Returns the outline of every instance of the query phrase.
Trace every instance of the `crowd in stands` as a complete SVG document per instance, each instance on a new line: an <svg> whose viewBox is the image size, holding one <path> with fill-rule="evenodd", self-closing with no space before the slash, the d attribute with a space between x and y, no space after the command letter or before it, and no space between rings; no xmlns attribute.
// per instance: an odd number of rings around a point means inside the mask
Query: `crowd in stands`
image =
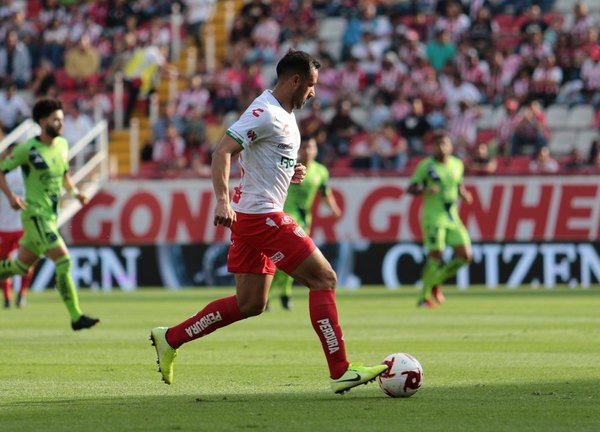
<svg viewBox="0 0 600 432"><path fill-rule="evenodd" d="M577 3L569 14L554 11L555 0L419 0L398 2L389 0L247 0L233 21L225 56L213 70L208 71L201 55L187 87L161 111L140 156L160 172L208 175L211 149L218 143L210 141L206 128L214 124L227 126L254 98L274 83L275 62L291 47L310 52L322 62L316 100L297 114L302 134L316 137L319 147L318 159L337 172L377 171L408 172L430 149L429 138L436 129L447 129L453 138L456 154L464 159L469 173L483 175L504 171L519 172L600 171L597 135L581 146L569 141L556 145L554 124L547 117L552 106L589 107L592 113L587 129L600 127L600 78L599 7L591 12L585 2ZM168 44L172 36L168 20L174 1L114 0L77 2L65 0L23 1L5 0L0 3L0 79L3 89L0 99L0 123L5 134L27 116L32 99L46 94L66 100L69 138L76 141L92 123L95 103L101 105L100 113L108 117L112 109L111 96L115 73L122 72L128 97L124 118L128 122L140 98L152 92L159 76L182 74L168 62ZM188 41L203 49L200 31L214 11L216 0L188 0L179 2L185 16Z"/></svg>

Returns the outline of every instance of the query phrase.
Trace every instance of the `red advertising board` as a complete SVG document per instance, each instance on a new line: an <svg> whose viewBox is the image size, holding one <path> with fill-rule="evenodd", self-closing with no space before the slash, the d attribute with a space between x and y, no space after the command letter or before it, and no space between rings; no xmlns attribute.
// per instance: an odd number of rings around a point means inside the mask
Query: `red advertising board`
<svg viewBox="0 0 600 432"><path fill-rule="evenodd" d="M594 176L467 178L466 183L473 193L473 204L460 203L460 212L474 242L592 241L597 239L600 231L600 178ZM214 227L212 221L214 202L211 184L209 180L187 180L183 181L126 181L110 184L63 229L66 238L75 245L184 244L227 242L230 236L226 229ZM343 211L343 217L337 220L322 205L315 208L312 235L317 241L336 242L360 242L365 241L381 243L415 242L420 240L419 217L422 201L406 193L408 178L355 178L332 178L331 185Z"/></svg>

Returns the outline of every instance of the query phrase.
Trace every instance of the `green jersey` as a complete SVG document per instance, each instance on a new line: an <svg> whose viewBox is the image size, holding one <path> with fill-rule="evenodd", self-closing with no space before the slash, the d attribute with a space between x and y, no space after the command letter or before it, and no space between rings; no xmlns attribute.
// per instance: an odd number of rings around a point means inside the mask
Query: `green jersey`
<svg viewBox="0 0 600 432"><path fill-rule="evenodd" d="M292 183L289 188L287 197L284 206L284 212L288 213L293 216L296 220L305 230L310 228L311 220L311 209L318 191L324 196L328 190L328 185L329 173L326 167L316 161L312 161L308 167L304 180L300 183Z"/></svg>
<svg viewBox="0 0 600 432"><path fill-rule="evenodd" d="M449 156L447 162L443 163L436 161L433 157L429 157L421 161L417 166L410 181L413 184L422 184L425 188L437 185L441 192L433 194L425 193L423 196L423 219L427 221L450 222L460 222L457 209L457 203L459 196L459 189L463 180L464 166L461 160L453 156Z"/></svg>
<svg viewBox="0 0 600 432"><path fill-rule="evenodd" d="M19 166L22 170L25 184L25 200L28 206L22 213L23 218L34 215L43 217L55 221L62 193L63 182L64 176L68 169L68 143L64 138L60 137L55 138L51 147L40 141L37 136L14 148L12 156L0 162L0 169L7 172Z"/></svg>

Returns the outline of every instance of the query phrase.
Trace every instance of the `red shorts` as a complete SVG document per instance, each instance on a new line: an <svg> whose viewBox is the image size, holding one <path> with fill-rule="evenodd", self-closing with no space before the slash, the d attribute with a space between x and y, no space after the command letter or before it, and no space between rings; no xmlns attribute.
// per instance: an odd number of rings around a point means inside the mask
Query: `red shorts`
<svg viewBox="0 0 600 432"><path fill-rule="evenodd" d="M0 232L0 258L3 259L8 258L12 251L18 248L18 243L20 239L23 235L23 231L7 232Z"/></svg>
<svg viewBox="0 0 600 432"><path fill-rule="evenodd" d="M237 213L237 220L231 225L231 246L229 250L227 262L229 271L233 273L243 273L274 274L276 267L290 274L317 248L312 240L289 214L281 212L274 212L265 214L253 214Z"/></svg>

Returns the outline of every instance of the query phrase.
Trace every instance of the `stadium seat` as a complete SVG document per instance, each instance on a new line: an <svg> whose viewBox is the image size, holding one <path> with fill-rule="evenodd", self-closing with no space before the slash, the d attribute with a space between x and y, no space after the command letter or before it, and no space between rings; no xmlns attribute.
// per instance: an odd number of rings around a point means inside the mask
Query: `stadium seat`
<svg viewBox="0 0 600 432"><path fill-rule="evenodd" d="M481 129L477 131L476 144L487 143L488 143L493 140L496 136L496 130L494 129Z"/></svg>
<svg viewBox="0 0 600 432"><path fill-rule="evenodd" d="M494 120L494 108L490 105L481 105L480 109L481 111L481 116L478 122L478 129L487 129L495 127Z"/></svg>
<svg viewBox="0 0 600 432"><path fill-rule="evenodd" d="M368 111L363 107L356 107L351 109L350 115L353 120L365 129L367 127Z"/></svg>
<svg viewBox="0 0 600 432"><path fill-rule="evenodd" d="M554 6L554 11L558 13L563 13L563 14L567 13L572 12L574 5L580 2L582 0L557 0Z"/></svg>
<svg viewBox="0 0 600 432"><path fill-rule="evenodd" d="M564 105L555 104L550 106L546 110L546 115L549 127L552 129L561 129L567 126L567 121L569 114L568 108Z"/></svg>
<svg viewBox="0 0 600 432"><path fill-rule="evenodd" d="M326 41L334 41L341 40L346 27L346 19L343 17L330 17L326 18L320 22L318 33L318 39Z"/></svg>
<svg viewBox="0 0 600 432"><path fill-rule="evenodd" d="M556 156L567 155L572 149L576 142L576 132L569 130L564 130L560 131L553 131L548 146L551 154Z"/></svg>
<svg viewBox="0 0 600 432"><path fill-rule="evenodd" d="M592 105L581 105L573 107L568 115L568 119L567 121L568 127L576 129L588 128L591 126L594 119L594 111Z"/></svg>
<svg viewBox="0 0 600 432"><path fill-rule="evenodd" d="M576 147L580 149L585 158L587 156L593 142L600 137L598 130L592 129L587 129L579 132L577 135L576 144L575 142Z"/></svg>

